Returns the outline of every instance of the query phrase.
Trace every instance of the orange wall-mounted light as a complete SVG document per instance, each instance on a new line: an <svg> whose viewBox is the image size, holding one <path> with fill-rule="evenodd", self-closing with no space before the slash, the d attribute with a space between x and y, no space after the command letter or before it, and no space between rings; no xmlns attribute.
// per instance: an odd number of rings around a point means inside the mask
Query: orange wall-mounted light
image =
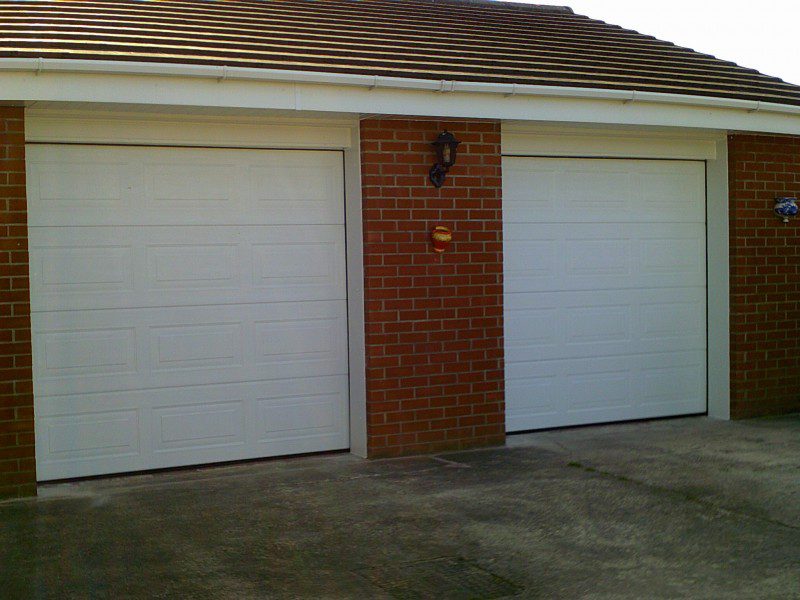
<svg viewBox="0 0 800 600"><path fill-rule="evenodd" d="M444 226L437 226L432 230L431 236L434 252L440 253L445 251L452 239L452 233L450 229Z"/></svg>

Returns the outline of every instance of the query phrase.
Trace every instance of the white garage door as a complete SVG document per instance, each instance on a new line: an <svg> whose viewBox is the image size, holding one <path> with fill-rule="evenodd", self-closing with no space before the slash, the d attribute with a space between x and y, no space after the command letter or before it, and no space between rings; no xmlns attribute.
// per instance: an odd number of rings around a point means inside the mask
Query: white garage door
<svg viewBox="0 0 800 600"><path fill-rule="evenodd" d="M506 157L503 164L504 186L505 325L507 430L511 431L706 412L706 298L705 163L686 161L535 158Z"/></svg>
<svg viewBox="0 0 800 600"><path fill-rule="evenodd" d="M348 378L342 154L334 151L287 151L55 145L30 145L28 152L33 347L38 478L43 480L336 449L348 447Z"/></svg>

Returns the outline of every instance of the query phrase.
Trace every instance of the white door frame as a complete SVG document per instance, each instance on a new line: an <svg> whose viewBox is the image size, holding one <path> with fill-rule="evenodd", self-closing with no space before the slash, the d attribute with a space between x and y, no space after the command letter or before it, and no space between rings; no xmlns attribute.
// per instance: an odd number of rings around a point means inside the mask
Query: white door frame
<svg viewBox="0 0 800 600"><path fill-rule="evenodd" d="M686 159L706 161L707 325L707 407L710 418L730 419L730 311L729 262L727 132L671 129L626 129L599 127L588 128L528 122L504 122L502 126L501 152L503 156L544 156L570 158Z"/></svg>
<svg viewBox="0 0 800 600"><path fill-rule="evenodd" d="M367 449L364 320L362 207L360 166L359 123L357 118L282 118L251 116L227 117L203 114L144 113L123 111L44 109L28 108L25 115L26 143L55 143L244 148L278 149L338 150L343 152L348 325L349 421L350 453L366 458Z"/></svg>

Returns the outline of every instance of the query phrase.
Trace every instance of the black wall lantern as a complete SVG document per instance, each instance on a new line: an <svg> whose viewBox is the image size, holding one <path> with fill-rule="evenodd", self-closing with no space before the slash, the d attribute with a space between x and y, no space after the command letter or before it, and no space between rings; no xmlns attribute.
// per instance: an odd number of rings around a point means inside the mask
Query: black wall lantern
<svg viewBox="0 0 800 600"><path fill-rule="evenodd" d="M439 134L436 140L431 144L434 146L437 156L437 163L432 166L429 174L430 180L436 188L440 188L443 184L447 171L456 163L457 147L461 142L457 140L453 134L445 130Z"/></svg>

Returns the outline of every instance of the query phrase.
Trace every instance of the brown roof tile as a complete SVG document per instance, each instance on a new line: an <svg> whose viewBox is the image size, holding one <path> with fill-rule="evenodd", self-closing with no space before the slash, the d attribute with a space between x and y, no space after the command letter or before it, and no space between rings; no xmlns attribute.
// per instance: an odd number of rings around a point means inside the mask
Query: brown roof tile
<svg viewBox="0 0 800 600"><path fill-rule="evenodd" d="M733 98L800 105L800 87L720 59L574 13L566 8L474 0L267 0L53 1L13 0L0 3L0 57L65 58L223 65L402 77L648 91Z"/></svg>

